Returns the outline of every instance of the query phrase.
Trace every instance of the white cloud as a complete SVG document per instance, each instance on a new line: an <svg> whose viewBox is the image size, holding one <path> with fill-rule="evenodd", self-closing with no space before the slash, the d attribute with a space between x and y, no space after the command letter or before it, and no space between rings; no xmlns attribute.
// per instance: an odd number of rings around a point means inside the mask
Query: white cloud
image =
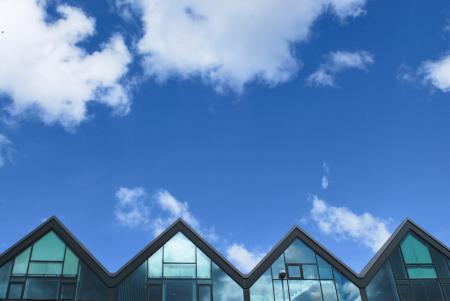
<svg viewBox="0 0 450 301"><path fill-rule="evenodd" d="M313 73L308 77L307 82L308 84L318 86L328 86L332 87L335 86L335 79L338 73L348 69L367 70L368 66L374 63L374 59L373 55L365 51L345 52L347 51L337 51L329 53L326 57L325 62Z"/></svg>
<svg viewBox="0 0 450 301"><path fill-rule="evenodd" d="M238 268L243 272L246 273L250 272L259 262L264 256L264 253L258 252L253 252L248 250L244 245L235 243L229 246L226 251L228 259Z"/></svg>
<svg viewBox="0 0 450 301"><path fill-rule="evenodd" d="M0 168L4 166L7 162L11 162L12 160L12 154L14 151L12 144L12 142L4 135L0 134Z"/></svg>
<svg viewBox="0 0 450 301"><path fill-rule="evenodd" d="M329 185L329 181L327 176L322 176L321 185L323 189L327 189Z"/></svg>
<svg viewBox="0 0 450 301"><path fill-rule="evenodd" d="M324 174L322 177L321 182L322 189L326 190L328 188L329 184L329 180L328 175L330 171L330 169L327 163L325 162L323 162L322 165L322 167Z"/></svg>
<svg viewBox="0 0 450 301"><path fill-rule="evenodd" d="M320 230L324 233L332 236L338 239L351 239L359 242L370 249L374 252L377 252L390 236L386 221L376 217L369 213L364 213L360 215L356 214L346 207L336 207L328 205L327 203L316 196L313 197L313 206L310 212L311 217L317 224Z"/></svg>
<svg viewBox="0 0 450 301"><path fill-rule="evenodd" d="M39 116L44 122L49 124L58 122L69 128L74 127L87 118L87 104L95 101L111 107L118 114L125 114L129 111L130 101L125 87L119 82L126 73L131 57L122 37L115 35L97 51L89 53L79 45L95 34L95 21L78 8L66 5L58 5L57 10L59 17L54 21L48 21L47 0L1 0L0 5L0 55L1 59L0 78L0 93L8 96L12 100L7 108L12 117L16 117L29 113Z"/></svg>
<svg viewBox="0 0 450 301"><path fill-rule="evenodd" d="M240 93L245 85L252 81L258 81L273 85L287 81L296 73L300 65L293 47L296 44L307 41L313 24L322 13L331 12L340 18L355 17L363 14L366 0L303 0L300 6L298 0L221 0L217 1L203 0L117 0L123 8L124 1L132 4L140 10L144 28L144 35L138 43L138 51L144 55L144 65L148 74L160 80L164 80L170 77L188 78L193 76L213 85L219 90L230 88Z"/></svg>
<svg viewBox="0 0 450 301"><path fill-rule="evenodd" d="M150 222L150 210L149 206L145 202L146 196L147 196L146 192L143 188L139 187L130 189L131 188L120 187L116 193L116 197L117 201L114 213L117 222L122 225L130 228L143 227L147 227Z"/></svg>
<svg viewBox="0 0 450 301"><path fill-rule="evenodd" d="M450 54L449 54L435 61L428 61L424 63L420 69L420 73L423 74L425 83L430 84L443 92L450 92Z"/></svg>

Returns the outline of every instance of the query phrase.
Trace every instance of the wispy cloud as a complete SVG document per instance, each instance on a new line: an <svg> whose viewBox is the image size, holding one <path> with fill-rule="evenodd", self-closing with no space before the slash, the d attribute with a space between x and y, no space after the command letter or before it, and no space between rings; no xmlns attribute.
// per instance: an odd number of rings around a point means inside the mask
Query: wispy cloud
<svg viewBox="0 0 450 301"><path fill-rule="evenodd" d="M134 188L130 188L120 187L116 193L116 197L117 201L115 208L114 215L117 222L122 225L131 228L143 227L147 227L150 223L150 207L146 203L147 192L141 187Z"/></svg>
<svg viewBox="0 0 450 301"><path fill-rule="evenodd" d="M430 85L444 92L450 92L450 54L448 54L435 61L428 61L424 62L418 72L423 75L423 79L425 83Z"/></svg>
<svg viewBox="0 0 450 301"><path fill-rule="evenodd" d="M310 214L313 221L315 221L319 229L324 233L338 239L349 239L356 241L369 248L374 252L377 252L382 245L386 242L390 235L390 231L388 229L388 222L369 213L358 214L345 207L339 207L331 206L321 199L314 195L312 202L313 204Z"/></svg>
<svg viewBox="0 0 450 301"><path fill-rule="evenodd" d="M5 135L1 134L0 135L0 168L4 166L7 162L12 162L12 155L15 151L12 143Z"/></svg>
<svg viewBox="0 0 450 301"><path fill-rule="evenodd" d="M261 252L257 252L248 250L243 244L236 244L236 243L229 246L226 251L228 259L238 268L243 272L246 273L250 272L258 263L264 257L265 253Z"/></svg>
<svg viewBox="0 0 450 301"><path fill-rule="evenodd" d="M324 175L322 176L321 183L322 189L326 190L328 188L329 184L329 180L328 176L330 172L330 169L327 163L323 161L322 168Z"/></svg>
<svg viewBox="0 0 450 301"><path fill-rule="evenodd" d="M337 74L345 70L353 69L362 70L367 70L368 66L374 63L374 59L373 55L365 51L357 51L353 52L341 51L330 52L326 57L325 60L318 69L307 78L307 84L314 86L327 86L334 87Z"/></svg>

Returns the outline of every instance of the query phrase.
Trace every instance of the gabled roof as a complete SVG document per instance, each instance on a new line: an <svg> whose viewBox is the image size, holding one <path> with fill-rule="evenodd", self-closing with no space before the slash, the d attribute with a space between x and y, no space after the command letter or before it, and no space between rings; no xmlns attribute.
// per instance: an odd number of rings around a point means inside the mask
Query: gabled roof
<svg viewBox="0 0 450 301"><path fill-rule="evenodd" d="M249 274L244 275L181 219L177 220L165 231L156 238L140 252L115 273L110 273L76 238L54 215L0 255L0 266L11 260L43 236L50 231L54 231L97 276L109 287L116 286L175 235L180 232L193 242L196 246L243 288L250 288L257 280L290 245L295 239L299 239L327 261L342 274L361 288L365 287L385 261L408 233L412 232L427 243L449 258L450 254L449 248L409 219L405 220L396 230L363 270L360 274L355 272L309 235L297 226L291 229L287 235L271 250Z"/></svg>

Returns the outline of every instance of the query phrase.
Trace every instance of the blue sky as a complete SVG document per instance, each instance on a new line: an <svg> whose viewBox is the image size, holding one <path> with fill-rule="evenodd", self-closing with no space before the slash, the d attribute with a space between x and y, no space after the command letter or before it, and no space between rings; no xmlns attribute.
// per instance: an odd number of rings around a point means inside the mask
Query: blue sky
<svg viewBox="0 0 450 301"><path fill-rule="evenodd" d="M249 1L244 5L238 1L169 1L144 0L60 1L3 0L0 4L0 109L0 209L2 213L0 247L1 252L50 216L56 214L110 271L115 271L151 241L158 232L180 216L186 220L245 272L296 223L359 273L388 235L408 216L445 243L450 244L448 214L450 207L450 7L445 0L399 2L353 0L293 1Z"/></svg>

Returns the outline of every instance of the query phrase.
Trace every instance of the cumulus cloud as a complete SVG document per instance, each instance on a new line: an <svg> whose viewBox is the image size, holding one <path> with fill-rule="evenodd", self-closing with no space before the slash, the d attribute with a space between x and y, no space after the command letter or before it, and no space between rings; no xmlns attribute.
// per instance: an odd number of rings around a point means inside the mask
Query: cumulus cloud
<svg viewBox="0 0 450 301"><path fill-rule="evenodd" d="M374 252L377 252L382 245L386 242L390 235L386 221L376 217L369 213L364 213L360 215L356 214L346 207L337 207L331 206L316 196L313 197L313 206L310 212L311 217L317 224L320 230L324 233L339 239L349 239L360 242L360 243L369 248Z"/></svg>
<svg viewBox="0 0 450 301"><path fill-rule="evenodd" d="M118 0L123 7L124 2L131 3L140 12L144 27L144 34L138 44L138 50L144 57L144 66L149 75L163 81L170 77L188 78L193 76L213 85L218 91L228 87L240 93L247 82L258 81L273 85L287 81L296 73L300 66L293 45L307 41L313 24L321 14L328 12L336 15L340 18L355 17L364 13L365 0L305 0L300 3L296 0L281 1L277 0L222 0L218 1L200 0Z"/></svg>
<svg viewBox="0 0 450 301"><path fill-rule="evenodd" d="M246 273L250 272L259 262L263 257L264 253L259 252L255 252L248 250L244 245L235 243L231 245L226 249L227 258L238 268L243 272Z"/></svg>
<svg viewBox="0 0 450 301"><path fill-rule="evenodd" d="M443 92L450 92L450 54L449 54L435 61L428 61L424 63L420 69L420 73L423 74L424 79L425 83L429 84L442 91Z"/></svg>
<svg viewBox="0 0 450 301"><path fill-rule="evenodd" d="M313 73L307 78L307 83L314 86L328 86L332 87L335 86L335 79L338 73L348 69L367 70L368 66L374 63L374 59L373 55L365 51L357 51L353 52L341 51L330 52L326 57L325 62Z"/></svg>
<svg viewBox="0 0 450 301"><path fill-rule="evenodd" d="M2 32L0 36L0 55L1 59L0 76L0 94L4 94L11 100L7 108L12 117L16 117L29 113L39 116L46 124L59 123L69 128L77 125L87 118L87 104L94 101L110 107L118 114L125 114L129 111L130 101L127 95L127 89L120 83L127 70L127 66L131 60L131 56L121 36L115 35L96 51L88 52L80 44L95 34L95 21L78 8L66 5L58 5L56 9L58 16L55 21L49 21L50 17L47 12L47 0L1 0L0 5L0 25Z"/></svg>
<svg viewBox="0 0 450 301"><path fill-rule="evenodd" d="M0 168L4 166L7 162L11 162L12 160L12 154L14 151L12 143L5 135L0 134Z"/></svg>
<svg viewBox="0 0 450 301"><path fill-rule="evenodd" d="M146 203L146 192L143 188L139 187L135 188L128 188L122 187L117 190L116 195L117 202L116 204L114 213L116 221L120 224L129 228L146 227L150 224L150 207Z"/></svg>

